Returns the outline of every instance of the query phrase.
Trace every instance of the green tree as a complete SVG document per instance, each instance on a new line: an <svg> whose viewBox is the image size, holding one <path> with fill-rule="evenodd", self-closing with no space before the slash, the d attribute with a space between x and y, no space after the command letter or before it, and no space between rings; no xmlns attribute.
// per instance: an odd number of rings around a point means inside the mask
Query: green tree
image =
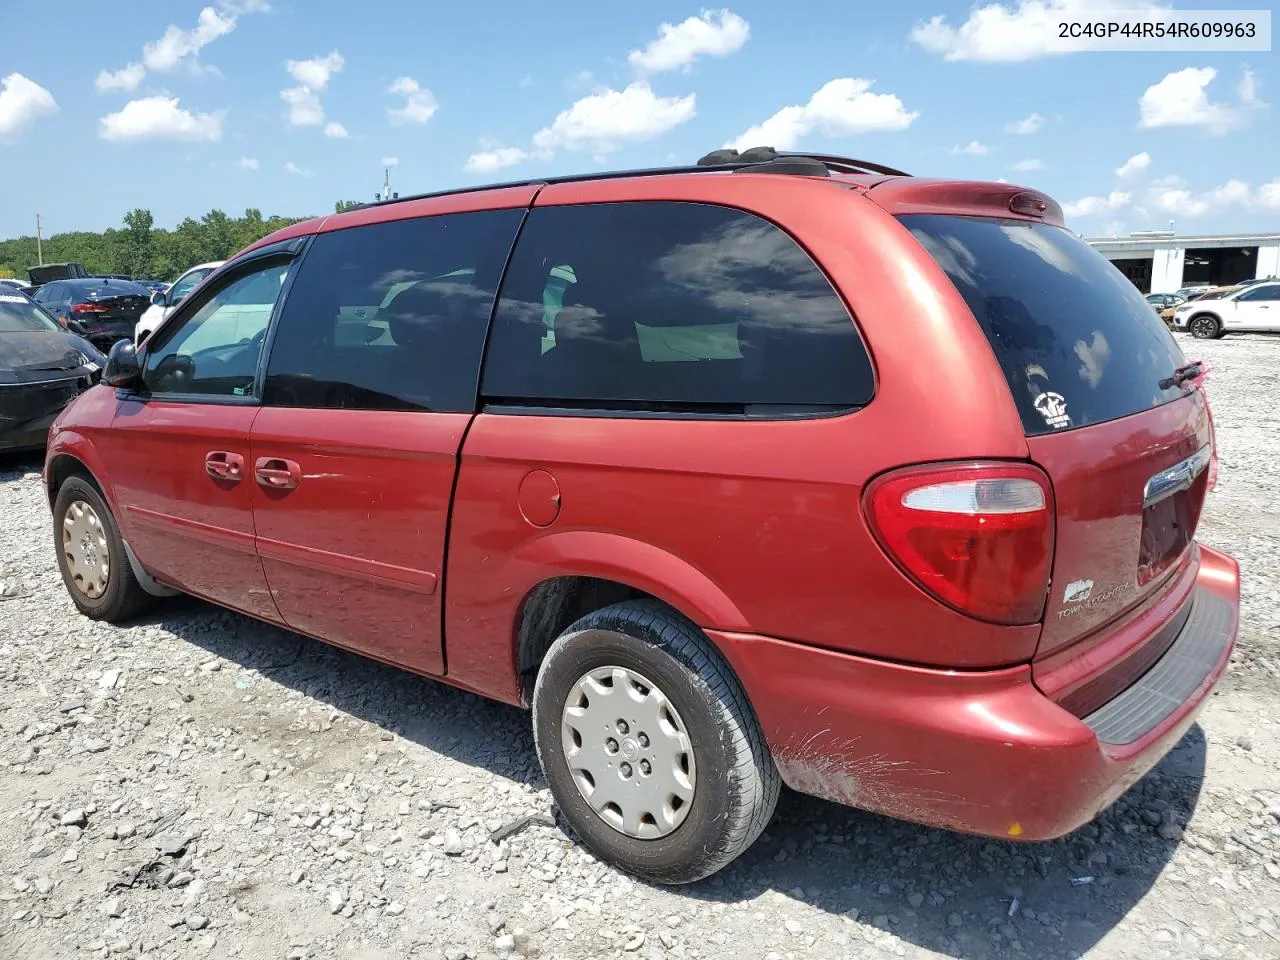
<svg viewBox="0 0 1280 960"><path fill-rule="evenodd" d="M339 214L347 211L353 209L360 207L362 204L357 201L340 201L335 202L334 209L335 214Z"/></svg>
<svg viewBox="0 0 1280 960"><path fill-rule="evenodd" d="M123 221L125 226L124 245L124 258L128 265L127 272L134 276L146 276L153 267L152 234L154 219L149 209L136 208L125 215Z"/></svg>

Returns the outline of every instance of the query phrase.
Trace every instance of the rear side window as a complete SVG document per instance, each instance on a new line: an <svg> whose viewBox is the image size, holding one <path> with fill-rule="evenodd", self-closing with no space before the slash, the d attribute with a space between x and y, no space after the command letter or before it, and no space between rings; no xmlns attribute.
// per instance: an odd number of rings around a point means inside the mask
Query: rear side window
<svg viewBox="0 0 1280 960"><path fill-rule="evenodd" d="M823 273L792 238L772 224L742 211L704 204L669 202L631 202L533 209L519 238L497 310L481 392L489 401L618 410L765 416L847 409L868 403L873 393L872 366L849 313Z"/></svg>
<svg viewBox="0 0 1280 960"><path fill-rule="evenodd" d="M474 409L485 332L502 269L524 210L495 210L389 222L318 235L307 252L284 305L271 350L264 395L265 404L315 408L468 412Z"/></svg>
<svg viewBox="0 0 1280 960"><path fill-rule="evenodd" d="M1130 281L1090 246L1063 228L1024 222L932 215L909 215L899 218L940 265L966 301L987 338L1009 383L1027 436L1107 421L1143 411L1181 397L1181 389L1158 385L1185 361L1169 330Z"/></svg>

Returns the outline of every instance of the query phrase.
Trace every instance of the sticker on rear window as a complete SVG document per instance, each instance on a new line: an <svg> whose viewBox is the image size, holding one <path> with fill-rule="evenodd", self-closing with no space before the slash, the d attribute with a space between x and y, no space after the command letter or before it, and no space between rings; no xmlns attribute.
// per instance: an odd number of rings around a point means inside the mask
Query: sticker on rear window
<svg viewBox="0 0 1280 960"><path fill-rule="evenodd" d="M1059 393L1050 391L1039 394L1034 401L1034 407L1041 415L1049 426L1054 429L1062 429L1071 426L1071 419L1067 411L1066 399Z"/></svg>
<svg viewBox="0 0 1280 960"><path fill-rule="evenodd" d="M0 302L4 303L23 304L28 302L26 298L14 295L0 295Z"/></svg>

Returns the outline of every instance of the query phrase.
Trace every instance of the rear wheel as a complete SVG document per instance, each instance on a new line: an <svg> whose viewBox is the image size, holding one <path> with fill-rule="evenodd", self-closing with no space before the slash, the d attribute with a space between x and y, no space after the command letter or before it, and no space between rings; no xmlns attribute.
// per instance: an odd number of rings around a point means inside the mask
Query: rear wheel
<svg viewBox="0 0 1280 960"><path fill-rule="evenodd" d="M770 820L779 793L780 778L740 683L697 627L656 601L629 601L592 613L572 625L550 648L539 673L532 701L535 742L546 779L568 822L596 855L648 881L670 884L691 882L717 872L750 846Z"/></svg>
<svg viewBox="0 0 1280 960"><path fill-rule="evenodd" d="M1203 314L1192 318L1189 324L1190 331L1196 339L1215 339L1222 336L1222 327L1218 318L1208 314Z"/></svg>
<svg viewBox="0 0 1280 960"><path fill-rule="evenodd" d="M105 500L95 487L82 477L72 476L61 485L54 506L54 534L60 572L72 600L82 613L94 619L118 622L136 615L150 603L152 598L142 588L135 577L113 516Z"/></svg>

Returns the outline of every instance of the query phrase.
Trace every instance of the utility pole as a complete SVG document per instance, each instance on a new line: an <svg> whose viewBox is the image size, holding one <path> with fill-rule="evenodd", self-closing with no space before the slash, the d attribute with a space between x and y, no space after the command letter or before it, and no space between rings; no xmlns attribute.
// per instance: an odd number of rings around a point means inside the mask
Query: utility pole
<svg viewBox="0 0 1280 960"><path fill-rule="evenodd" d="M38 260L38 265L43 266L42 245L42 232L41 217L39 213L37 213L37 238Z"/></svg>

